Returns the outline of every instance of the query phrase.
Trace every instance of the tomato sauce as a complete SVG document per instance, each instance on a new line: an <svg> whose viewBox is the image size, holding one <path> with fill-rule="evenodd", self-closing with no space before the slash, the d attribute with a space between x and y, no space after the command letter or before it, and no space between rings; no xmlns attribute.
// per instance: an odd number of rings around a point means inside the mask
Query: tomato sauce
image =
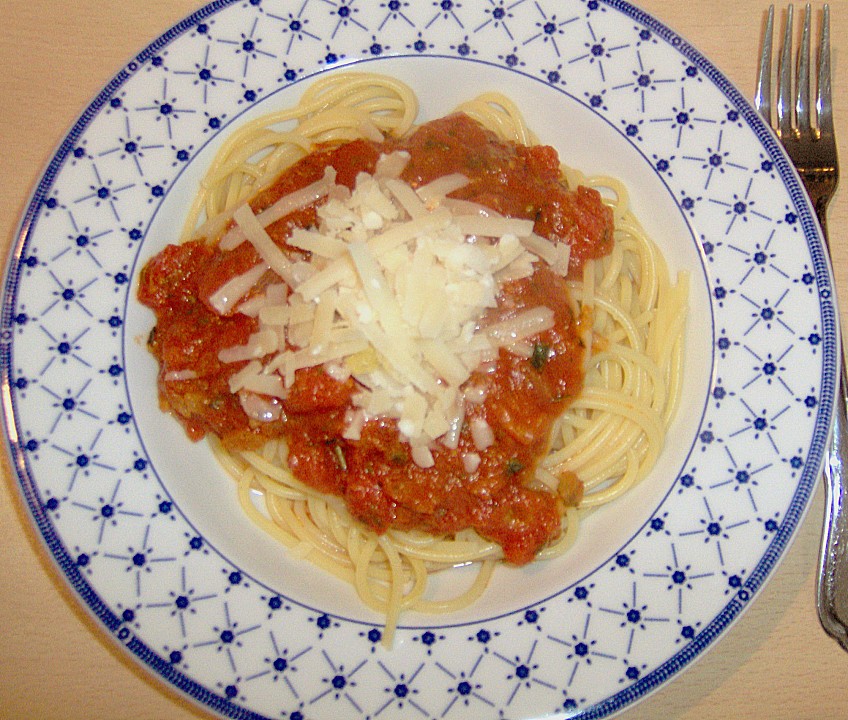
<svg viewBox="0 0 848 720"><path fill-rule="evenodd" d="M580 484L573 477L560 495L533 482L535 468L547 450L552 423L582 389L582 348L564 279L539 263L533 276L503 285L499 299L500 309L546 306L554 312L555 326L532 339L533 353L529 360L501 349L496 363L474 373L468 383L481 390L484 402L466 405L466 420L455 451L438 444L433 448L434 466L425 470L414 463L393 419L368 420L357 442L344 439L345 415L357 390L354 380L339 382L317 367L298 371L278 420L251 420L229 389L228 378L245 363L221 363L217 356L220 349L245 343L258 323L236 312L222 317L209 304L208 297L229 279L253 267L260 259L248 242L227 253L200 240L166 248L142 269L138 294L140 301L153 309L158 320L147 345L160 363L159 392L161 406L178 418L193 441L212 432L231 450L258 448L270 438L285 438L289 448L289 467L298 479L320 490L343 497L352 515L379 533L395 527L445 535L469 528L502 546L507 562L525 564L558 535L563 506L579 502ZM422 125L410 138L383 142L357 141L312 153L284 173L277 182L250 202L256 213L291 191L319 179L330 164L337 170L337 182L352 186L359 171L372 172L381 153L404 149L412 155L402 177L414 187L455 171L469 176L469 184L451 196L482 203L506 215L534 220L536 232L554 241L571 244L570 274L579 273L585 260L604 256L612 249L612 216L596 191L582 187L567 190L562 183L556 151L542 146L528 148L500 141L465 115L457 114ZM316 220L314 207L288 215L267 228L277 244L291 255L304 255L285 243L293 226L310 227ZM495 442L482 452L477 450L470 429L475 420L483 420L491 428ZM472 473L466 469L462 457L476 452L482 461Z"/></svg>

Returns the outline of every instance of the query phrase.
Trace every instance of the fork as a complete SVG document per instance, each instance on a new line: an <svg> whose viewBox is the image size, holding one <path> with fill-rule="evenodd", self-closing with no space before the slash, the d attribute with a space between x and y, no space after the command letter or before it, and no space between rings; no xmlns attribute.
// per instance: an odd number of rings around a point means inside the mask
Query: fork
<svg viewBox="0 0 848 720"><path fill-rule="evenodd" d="M810 41L811 8L807 3L798 56L793 113L792 67L793 5L788 6L782 48L779 56L776 119L772 118L771 95L771 66L774 5L768 9L755 101L756 108L765 121L772 127L797 171L810 197L826 243L829 250L826 211L838 183L838 162L833 123L830 59L829 5L823 7L816 89L816 123L810 106L811 88ZM848 478L848 419L845 414L848 403L848 383L843 355L840 364L839 390L831 439L823 471L826 494L826 511L823 528L817 592L817 609L822 626L844 649L848 650L848 498L845 491Z"/></svg>

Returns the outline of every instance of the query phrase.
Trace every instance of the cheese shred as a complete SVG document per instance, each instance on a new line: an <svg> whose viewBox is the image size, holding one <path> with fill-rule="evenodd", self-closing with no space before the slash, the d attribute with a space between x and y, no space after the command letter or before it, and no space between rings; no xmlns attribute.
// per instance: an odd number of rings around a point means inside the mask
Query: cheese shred
<svg viewBox="0 0 848 720"><path fill-rule="evenodd" d="M468 183L465 177L454 173L415 189L397 177L409 157L404 152L382 156L374 174L359 173L353 191L335 185L335 174L329 171L305 192L278 200L275 208L302 207L304 202L329 197L317 210L318 227L294 231L290 244L310 253L309 263L294 263L270 237L265 226L279 218L278 210L257 214L245 203L233 213L235 224L227 237L251 242L263 264L214 294L214 307L227 313L246 291L243 285L269 268L289 288L284 298L278 290L245 301L245 310L259 319L260 328L245 345L221 350L221 362L252 361L232 376L233 390L263 392L282 398L300 369L322 365L335 376L354 377L359 389L352 401L359 412L349 418L349 432L355 434L365 418L386 417L397 420L401 437L410 444L415 462L426 468L432 461L430 450L437 441L451 446L465 400L460 388L478 366L496 357L499 347L526 356L528 338L553 326L553 312L544 306L499 316L496 299L503 281L527 276L539 260L563 276L567 275L569 246L552 243L534 234L532 221L509 218L452 202L445 196Z"/></svg>

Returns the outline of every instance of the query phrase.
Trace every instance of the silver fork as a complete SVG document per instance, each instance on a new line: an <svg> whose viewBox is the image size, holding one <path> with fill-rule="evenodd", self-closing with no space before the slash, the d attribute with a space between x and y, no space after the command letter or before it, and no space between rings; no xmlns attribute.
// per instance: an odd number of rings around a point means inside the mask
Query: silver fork
<svg viewBox="0 0 848 720"><path fill-rule="evenodd" d="M832 97L830 69L829 5L823 7L816 90L816 123L810 106L811 88L810 43L811 8L807 3L798 57L793 111L792 70L793 6L788 6L784 37L779 59L776 121L772 118L771 95L771 65L774 5L768 11L755 102L757 110L773 128L800 176L812 201L826 244L828 241L826 210L838 184L838 163L832 113ZM839 390L832 437L823 471L826 491L826 512L823 529L817 595L817 608L822 627L848 651L848 499L845 494L848 477L848 420L845 415L848 404L848 383L844 359L842 358Z"/></svg>

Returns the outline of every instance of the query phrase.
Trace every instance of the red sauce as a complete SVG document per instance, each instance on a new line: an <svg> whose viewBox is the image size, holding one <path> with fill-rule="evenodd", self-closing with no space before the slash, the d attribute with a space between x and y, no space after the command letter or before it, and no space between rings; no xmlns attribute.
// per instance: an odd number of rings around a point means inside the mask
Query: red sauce
<svg viewBox="0 0 848 720"><path fill-rule="evenodd" d="M554 311L555 326L534 338L534 356L527 360L502 350L493 370L476 372L468 382L485 390L485 402L469 405L458 449L433 448L435 467L424 469L412 462L408 445L401 441L394 420L367 421L358 442L343 439L344 416L357 389L353 380L338 382L318 368L298 371L279 420L262 422L249 419L227 381L243 364L222 364L217 358L219 349L245 343L257 321L237 313L222 317L209 306L208 297L230 278L251 268L260 260L248 242L227 253L198 240L178 246L169 245L142 269L138 299L156 312L157 322L148 346L160 363L159 392L162 407L177 416L193 441L213 432L230 450L256 448L272 437L284 437L289 445L289 467L298 478L319 490L343 497L352 515L379 533L395 527L448 535L470 527L502 546L506 560L523 565L558 535L563 504L579 502L579 485L563 496L535 486L531 480L537 463L547 450L552 422L581 390L583 353L564 280L540 264L533 276L503 286L499 300L501 307L529 308L544 305ZM556 151L543 146L528 148L502 142L464 115L454 115L423 125L408 139L381 144L358 141L312 153L283 174L276 184L251 202L256 212L282 196L321 177L327 165L335 167L338 181L352 187L357 171L372 172L380 153L405 148L412 158L402 177L414 187L453 171L468 175L470 184L452 196L477 201L510 216L533 219L538 234L571 245L570 273L578 273L586 259L607 255L612 246L612 216L594 189L566 189L561 182ZM465 471L462 455L476 451L469 427L474 418L484 418L494 433L495 443L480 454L482 462L472 474ZM316 221L313 208L283 218L268 229L273 239L289 253L299 253L284 242L293 226L308 226Z"/></svg>

